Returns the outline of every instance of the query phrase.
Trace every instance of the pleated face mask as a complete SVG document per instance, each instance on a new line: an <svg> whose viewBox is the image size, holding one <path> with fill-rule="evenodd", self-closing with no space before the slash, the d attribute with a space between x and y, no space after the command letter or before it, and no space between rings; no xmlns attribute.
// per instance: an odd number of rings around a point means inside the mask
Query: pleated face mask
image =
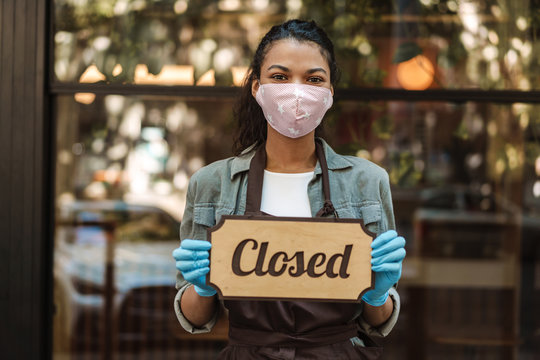
<svg viewBox="0 0 540 360"><path fill-rule="evenodd" d="M302 84L288 84L268 84L260 85L256 94L256 100L261 107L265 117L270 126L283 135L292 138L297 138L306 135L315 129L321 122L327 110L332 106L333 100L331 90L324 87Z"/></svg>

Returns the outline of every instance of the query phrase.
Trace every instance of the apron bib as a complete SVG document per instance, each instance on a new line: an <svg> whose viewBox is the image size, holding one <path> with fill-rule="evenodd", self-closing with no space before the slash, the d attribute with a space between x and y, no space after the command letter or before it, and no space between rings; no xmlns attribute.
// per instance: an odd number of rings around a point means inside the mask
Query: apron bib
<svg viewBox="0 0 540 360"><path fill-rule="evenodd" d="M379 359L383 348L355 345L350 339L359 336L358 329L355 319L359 316L360 303L340 303L305 301L269 301L227 300L223 303L229 311L229 344L219 355L218 359L374 359ZM258 149L250 164L248 178L245 215L271 216L260 211L264 170L266 166L266 153L264 143ZM325 200L323 206L315 216L322 217L331 215L338 217L330 198L330 190L327 165L323 147L320 142L316 141L316 152L322 171L323 192Z"/></svg>

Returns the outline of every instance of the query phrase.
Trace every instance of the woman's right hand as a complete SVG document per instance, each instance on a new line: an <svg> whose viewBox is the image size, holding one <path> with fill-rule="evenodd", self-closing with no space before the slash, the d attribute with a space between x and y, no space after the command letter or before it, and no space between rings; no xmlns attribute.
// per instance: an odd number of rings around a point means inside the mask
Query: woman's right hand
<svg viewBox="0 0 540 360"><path fill-rule="evenodd" d="M216 294L216 290L212 287L206 284L206 274L210 271L209 251L211 247L211 243L207 241L201 240L184 239L181 243L180 247L174 250L172 254L176 261L176 268L181 272L184 279L194 285L194 289L198 295L208 297L212 296Z"/></svg>

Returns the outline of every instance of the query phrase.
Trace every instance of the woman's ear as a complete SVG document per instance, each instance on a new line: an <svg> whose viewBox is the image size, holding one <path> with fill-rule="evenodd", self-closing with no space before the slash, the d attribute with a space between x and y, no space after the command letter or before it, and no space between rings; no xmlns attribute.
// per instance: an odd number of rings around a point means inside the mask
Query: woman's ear
<svg viewBox="0 0 540 360"><path fill-rule="evenodd" d="M330 89L332 96L334 96L334 89L332 85L331 84Z"/></svg>
<svg viewBox="0 0 540 360"><path fill-rule="evenodd" d="M260 85L259 79L253 79L252 82L251 86L252 90L252 96L255 98Z"/></svg>

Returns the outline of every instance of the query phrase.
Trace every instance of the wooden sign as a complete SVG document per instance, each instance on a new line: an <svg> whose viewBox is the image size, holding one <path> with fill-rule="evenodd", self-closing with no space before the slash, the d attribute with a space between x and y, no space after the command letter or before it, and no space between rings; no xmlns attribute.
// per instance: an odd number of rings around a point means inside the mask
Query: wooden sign
<svg viewBox="0 0 540 360"><path fill-rule="evenodd" d="M211 269L206 281L217 289L220 299L300 299L305 300L358 302L363 293L371 288L373 279L371 269L371 243L375 235L367 231L361 219L295 218L262 216L222 216L219 223L208 231L208 239L212 244L210 255Z"/></svg>

